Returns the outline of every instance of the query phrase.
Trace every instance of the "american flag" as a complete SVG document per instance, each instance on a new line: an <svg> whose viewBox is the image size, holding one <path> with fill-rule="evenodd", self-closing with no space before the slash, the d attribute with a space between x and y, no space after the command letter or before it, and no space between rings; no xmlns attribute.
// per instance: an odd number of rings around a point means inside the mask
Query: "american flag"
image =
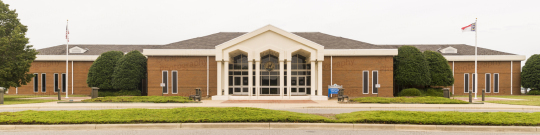
<svg viewBox="0 0 540 135"><path fill-rule="evenodd" d="M68 34L69 36L68 24L66 24L66 38L68 43L69 41L69 37Z"/></svg>

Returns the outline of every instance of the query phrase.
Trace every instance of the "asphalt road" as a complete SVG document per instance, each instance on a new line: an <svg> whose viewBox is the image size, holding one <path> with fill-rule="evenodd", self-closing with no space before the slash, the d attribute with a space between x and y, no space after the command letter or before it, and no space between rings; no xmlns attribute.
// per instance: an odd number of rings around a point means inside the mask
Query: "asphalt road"
<svg viewBox="0 0 540 135"><path fill-rule="evenodd" d="M358 135L362 134L375 135L532 135L535 133L519 133L483 132L453 132L431 131L378 131L356 130L235 130L215 129L193 130L187 130L181 129L183 130L103 130L81 131L0 131L0 134L5 135L37 135L35 134L44 135L112 135L196 135L200 134L209 135L217 134L222 135L289 135L326 135L330 134L341 135Z"/></svg>

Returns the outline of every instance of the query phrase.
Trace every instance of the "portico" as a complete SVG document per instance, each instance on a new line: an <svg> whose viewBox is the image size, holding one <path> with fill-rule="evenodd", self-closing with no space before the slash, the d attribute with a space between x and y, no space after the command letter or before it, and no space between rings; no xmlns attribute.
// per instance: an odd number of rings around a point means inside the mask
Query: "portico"
<svg viewBox="0 0 540 135"><path fill-rule="evenodd" d="M217 78L217 95L212 97L213 100L328 100L322 93L322 63L324 60L323 46L273 26L269 25L236 38L232 40L216 46Z"/></svg>

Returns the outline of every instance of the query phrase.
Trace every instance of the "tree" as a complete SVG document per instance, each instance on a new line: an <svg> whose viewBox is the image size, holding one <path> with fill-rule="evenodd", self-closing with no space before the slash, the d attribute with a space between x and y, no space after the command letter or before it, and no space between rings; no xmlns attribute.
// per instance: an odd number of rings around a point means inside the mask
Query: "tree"
<svg viewBox="0 0 540 135"><path fill-rule="evenodd" d="M394 66L394 76L397 86L424 86L429 85L431 81L430 76L429 67L425 57L418 49L412 46L403 46L398 49L398 55L394 57L395 61Z"/></svg>
<svg viewBox="0 0 540 135"><path fill-rule="evenodd" d="M143 54L138 51L135 50L128 53L123 57L119 59L115 68L113 76L113 85L115 89L124 90L132 90L137 89L137 87L145 77L146 75L147 59Z"/></svg>
<svg viewBox="0 0 540 135"><path fill-rule="evenodd" d="M540 88L540 54L535 54L528 58L525 64L522 69L521 76L521 83L524 88L530 88L533 90L539 90Z"/></svg>
<svg viewBox="0 0 540 135"><path fill-rule="evenodd" d="M124 54L120 51L111 51L101 54L91 66L89 70L87 81L88 86L91 87L97 87L101 89L106 90L114 89L114 88L112 84L112 77L117 62L123 55Z"/></svg>
<svg viewBox="0 0 540 135"><path fill-rule="evenodd" d="M31 49L32 45L27 45L29 39L24 36L27 31L27 26L21 24L18 18L17 19L18 15L15 10L10 10L8 4L4 4L1 0L0 3L0 87L6 87L4 88L15 87L20 87L21 85L25 85L30 82L34 75L29 73L30 68L32 63L35 59L38 52L35 51L35 49Z"/></svg>
<svg viewBox="0 0 540 135"><path fill-rule="evenodd" d="M433 86L449 86L453 84L454 84L454 80L452 71L448 62L441 54L433 51L428 50L423 52L424 56L426 59L428 63L431 77L431 81L430 85Z"/></svg>

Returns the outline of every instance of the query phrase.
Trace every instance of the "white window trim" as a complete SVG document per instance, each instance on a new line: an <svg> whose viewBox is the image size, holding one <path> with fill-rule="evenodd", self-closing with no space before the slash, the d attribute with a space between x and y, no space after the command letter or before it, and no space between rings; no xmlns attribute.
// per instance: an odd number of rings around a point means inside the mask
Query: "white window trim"
<svg viewBox="0 0 540 135"><path fill-rule="evenodd" d="M60 82L60 75L59 77L58 74L59 73L54 73L53 77L53 82L57 81L55 80L54 81L54 77L57 76L58 76L56 79L58 79L58 81L56 82ZM55 83L53 86L54 86L53 91L55 93L59 93L54 91L56 90L54 89L58 88L58 83ZM59 91L61 91L60 88Z"/></svg>
<svg viewBox="0 0 540 135"><path fill-rule="evenodd" d="M377 84L379 81L379 77L378 70L373 70L372 73L372 80L374 76L374 72L377 72ZM377 93L374 92L374 88L373 87L376 87L374 86L373 85L372 83L372 95L373 94L378 94L378 90Z"/></svg>
<svg viewBox="0 0 540 135"><path fill-rule="evenodd" d="M467 91L470 91L470 89L468 89L466 84L471 81L470 80L470 78L469 80L470 77L469 78L469 73L464 73L464 93L470 93ZM468 80L470 81L467 81L466 83L466 80ZM465 79L466 78L468 79ZM469 85L470 87L470 84Z"/></svg>
<svg viewBox="0 0 540 135"><path fill-rule="evenodd" d="M494 88L493 90L493 94L494 93L499 93L500 89L499 90L500 86L500 75L501 74L497 73L492 74L495 75L493 76L494 78L492 79L495 79L495 76L496 74L498 79L497 80L497 85L498 83L497 88L497 92L495 92Z"/></svg>
<svg viewBox="0 0 540 135"><path fill-rule="evenodd" d="M61 91L64 89L63 84L64 86L64 81L63 80L65 75L66 82L66 84L68 79L68 75L67 77L66 73L62 73L61 76L61 81L60 79L61 83L61 87L60 91L63 93L66 93L67 91L67 84L66 85L66 92Z"/></svg>
<svg viewBox="0 0 540 135"><path fill-rule="evenodd" d="M34 94L35 93L39 92L39 88L40 80L39 82L40 75L38 73L34 73L35 77L33 78L35 82L36 80L38 85L34 85L37 83L33 82L34 87L33 92L34 91ZM34 90L35 90L36 90L36 86L37 88L38 86L37 91L35 91Z"/></svg>
<svg viewBox="0 0 540 135"><path fill-rule="evenodd" d="M41 91L42 93L46 93L46 73L41 73L41 83L40 81L41 85ZM43 91L43 83L44 85L43 81L45 81L45 91ZM45 78L43 78L43 75L45 75Z"/></svg>
<svg viewBox="0 0 540 135"><path fill-rule="evenodd" d="M484 87L486 90L485 94L486 93L491 93L492 90L491 87L492 84L491 75L490 73L486 73L485 76L485 87ZM488 74L489 76L490 81L489 79L490 86L488 86L487 87L487 83L488 79L487 81L488 76L487 78ZM489 90L491 91L487 92L487 89L488 87L491 88Z"/></svg>
<svg viewBox="0 0 540 135"><path fill-rule="evenodd" d="M173 86L175 85L171 84L171 90L172 94L179 94L178 93L179 89L178 88L178 77L179 79L178 75L178 71L177 70L173 70L172 72L171 70L171 83L173 80L172 76L174 72L175 74L176 72L177 77L176 75L176 86L177 92L175 93L173 90Z"/></svg>
<svg viewBox="0 0 540 135"><path fill-rule="evenodd" d="M168 78L169 78L168 70L163 70L161 74L162 75L161 79L162 77L162 83L165 83L163 79L164 78L163 75L164 71L167 75L167 80L166 85L168 86L164 87L166 88L166 92L162 93L164 92L161 93L166 94L168 94L169 90L169 83L167 82L169 82ZM161 89L162 90L163 90L163 88Z"/></svg>
<svg viewBox="0 0 540 135"><path fill-rule="evenodd" d="M368 70L364 70L362 76L362 81L363 85L362 86L362 90L363 94L369 94L369 71ZM365 75L363 74L367 73L368 78L367 79L367 93L364 93L364 89L366 84L364 84L365 80L364 81L365 78L364 77Z"/></svg>

